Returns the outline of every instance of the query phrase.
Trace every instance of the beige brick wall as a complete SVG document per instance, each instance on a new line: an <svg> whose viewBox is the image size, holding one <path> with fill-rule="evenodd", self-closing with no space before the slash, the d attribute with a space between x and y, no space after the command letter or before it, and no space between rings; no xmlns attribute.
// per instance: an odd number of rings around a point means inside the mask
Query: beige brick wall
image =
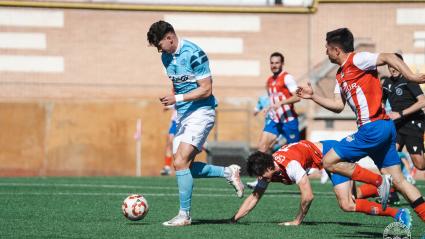
<svg viewBox="0 0 425 239"><path fill-rule="evenodd" d="M0 141L3 149L0 153L0 176L9 175L133 175L135 152L133 135L137 117L143 120L142 175L156 175L163 164L163 148L168 128L169 115L163 112L157 98L171 91L170 83L163 71L159 55L154 48L147 47L146 33L151 23L164 17L165 12L107 11L61 9L64 13L64 28L48 28L0 26L0 32L41 32L46 34L47 50L0 49L0 55L51 55L64 57L64 73L29 73L0 71L0 114L1 128ZM250 140L251 146L256 144L263 122L255 118L247 118L247 110L253 107L253 102L263 93L265 80L270 74L268 59L271 52L280 51L286 56L285 69L301 81L307 81L308 65L313 66L326 59L324 44L325 32L339 27L348 26L357 37L368 38L375 44L375 49L380 52L392 52L399 50L420 54L424 50L413 48L413 31L425 30L425 26L397 26L395 19L396 9L400 7L425 7L419 3L393 4L320 4L317 13L311 15L303 14L253 14L261 19L260 32L202 32L180 31L179 35L187 37L241 37L244 43L244 53L231 55L219 54L209 54L209 59L238 59L257 60L261 63L259 77L223 76L214 76L214 93L220 101L218 124L219 140ZM298 104L298 110L307 112L311 118L317 108L310 111L306 102ZM337 129L346 130L356 126L344 122L336 124ZM333 90L331 76L328 83L323 83L324 91ZM310 122L309 126L319 129L324 127L323 122ZM246 133L246 123L250 122L250 133ZM236 109L232 113L225 109ZM171 13L181 15L188 13Z"/></svg>

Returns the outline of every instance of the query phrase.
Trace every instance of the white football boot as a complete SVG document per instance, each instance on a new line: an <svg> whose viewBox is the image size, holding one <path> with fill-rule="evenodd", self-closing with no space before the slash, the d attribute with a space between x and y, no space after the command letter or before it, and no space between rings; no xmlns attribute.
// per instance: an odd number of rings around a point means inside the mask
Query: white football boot
<svg viewBox="0 0 425 239"><path fill-rule="evenodd" d="M163 223L164 226L173 226L171 227L180 226L186 226L191 225L191 217L189 213L183 213L179 212L179 214L170 220Z"/></svg>
<svg viewBox="0 0 425 239"><path fill-rule="evenodd" d="M227 166L230 171L231 172L229 176L227 177L226 178L229 184L231 184L234 188L236 192L237 196L237 197L242 198L243 196L244 190L244 186L240 178L240 166L234 164L234 165Z"/></svg>

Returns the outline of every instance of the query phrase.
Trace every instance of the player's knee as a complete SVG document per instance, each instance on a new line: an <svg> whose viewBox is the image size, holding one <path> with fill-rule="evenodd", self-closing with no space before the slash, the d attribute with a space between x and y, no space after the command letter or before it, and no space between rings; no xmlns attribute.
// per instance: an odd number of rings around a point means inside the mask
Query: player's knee
<svg viewBox="0 0 425 239"><path fill-rule="evenodd" d="M335 169L335 164L334 164L330 162L328 161L330 160L323 160L322 164L326 171L333 173Z"/></svg>
<svg viewBox="0 0 425 239"><path fill-rule="evenodd" d="M414 155L413 157L412 155L412 160L415 167L420 170L425 170L425 158L421 155Z"/></svg>
<svg viewBox="0 0 425 239"><path fill-rule="evenodd" d="M399 175L395 176L393 174L392 179L392 183L395 189L399 190L399 189L404 186L401 186L405 183L408 183L403 176L397 176Z"/></svg>
<svg viewBox="0 0 425 239"><path fill-rule="evenodd" d="M260 144L258 148L258 151L263 152L267 152L268 150L268 149L265 144Z"/></svg>
<svg viewBox="0 0 425 239"><path fill-rule="evenodd" d="M181 170L187 168L187 165L186 160L184 160L181 156L177 155L176 155L174 159L173 164L175 170Z"/></svg>

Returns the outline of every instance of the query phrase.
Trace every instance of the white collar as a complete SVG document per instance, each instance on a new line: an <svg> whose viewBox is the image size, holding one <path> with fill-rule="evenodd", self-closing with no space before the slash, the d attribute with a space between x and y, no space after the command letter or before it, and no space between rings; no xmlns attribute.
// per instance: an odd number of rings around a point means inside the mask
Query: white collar
<svg viewBox="0 0 425 239"><path fill-rule="evenodd" d="M179 39L177 36L178 44L176 50L172 55L180 54L180 51L183 44L183 39Z"/></svg>

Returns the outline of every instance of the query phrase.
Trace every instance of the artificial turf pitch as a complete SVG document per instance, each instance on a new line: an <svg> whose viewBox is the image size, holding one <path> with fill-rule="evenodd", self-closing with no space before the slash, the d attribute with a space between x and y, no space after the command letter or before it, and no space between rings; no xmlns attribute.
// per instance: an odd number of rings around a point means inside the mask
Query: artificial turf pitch
<svg viewBox="0 0 425 239"><path fill-rule="evenodd" d="M227 219L233 215L243 200L236 197L232 188L222 179L196 179L192 202L192 226L173 228L163 227L161 223L174 217L178 209L178 194L175 177L66 177L37 178L0 178L0 238L184 238L202 238L224 239L237 238L381 238L385 227L392 222L392 218L372 216L356 213L345 213L338 206L330 182L324 185L312 180L312 185L315 197L309 212L301 226L295 227L277 226L278 222L294 220L299 207L299 194L296 186L288 186L276 183L271 184L257 207L237 224L227 224ZM150 207L148 215L141 221L133 222L125 219L121 212L121 204L124 198L131 193L143 194L147 199ZM421 238L425 233L425 226L411 209L413 219L412 238ZM425 182L419 181L416 185L425 196ZM410 207L403 199L401 207ZM251 190L246 190L245 199ZM244 178L246 182L252 179Z"/></svg>

